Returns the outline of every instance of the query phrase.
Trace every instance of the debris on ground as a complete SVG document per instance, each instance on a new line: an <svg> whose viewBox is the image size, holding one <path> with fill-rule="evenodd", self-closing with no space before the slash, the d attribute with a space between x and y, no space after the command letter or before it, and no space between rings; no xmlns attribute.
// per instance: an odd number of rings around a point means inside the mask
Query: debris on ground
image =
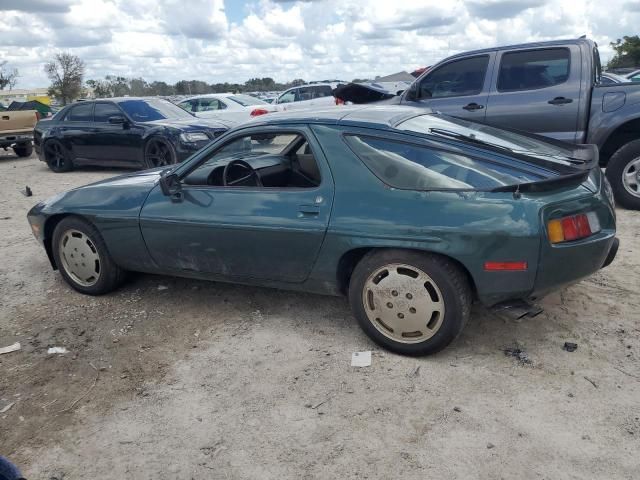
<svg viewBox="0 0 640 480"><path fill-rule="evenodd" d="M594 388L598 388L597 384L592 380L586 376L582 377L594 386Z"/></svg>
<svg viewBox="0 0 640 480"><path fill-rule="evenodd" d="M33 195L32 191L29 186L26 186L24 190L21 190L21 193L23 193L23 195L27 197L31 197Z"/></svg>
<svg viewBox="0 0 640 480"><path fill-rule="evenodd" d="M1 409L0 410L0 414L3 414L10 410L13 406L14 406L15 402L11 402Z"/></svg>
<svg viewBox="0 0 640 480"><path fill-rule="evenodd" d="M522 364L530 364L533 362L529 358L527 353L523 349L518 346L513 347L508 347L503 349L503 351L506 356L510 356L515 358Z"/></svg>
<svg viewBox="0 0 640 480"><path fill-rule="evenodd" d="M164 285L159 285L157 288L157 290L161 291L166 290L168 290L169 287Z"/></svg>
<svg viewBox="0 0 640 480"><path fill-rule="evenodd" d="M408 374L406 375L409 377L418 377L420 373L420 366L418 366Z"/></svg>
<svg viewBox="0 0 640 480"><path fill-rule="evenodd" d="M487 444L487 449L491 449L495 448L495 445L493 443L489 442Z"/></svg>
<svg viewBox="0 0 640 480"><path fill-rule="evenodd" d="M351 366L358 367L367 367L371 365L371 351L365 351L361 352L354 352L352 355Z"/></svg>
<svg viewBox="0 0 640 480"><path fill-rule="evenodd" d="M565 342L562 349L568 352L574 352L577 348L579 346L575 343L569 342Z"/></svg>
<svg viewBox="0 0 640 480"><path fill-rule="evenodd" d="M6 347L4 347L0 348L0 354L4 354L9 353L20 350L22 345L18 342L15 343Z"/></svg>
<svg viewBox="0 0 640 480"><path fill-rule="evenodd" d="M50 347L47 352L49 354L64 354L69 353L67 349L64 347Z"/></svg>
<svg viewBox="0 0 640 480"><path fill-rule="evenodd" d="M456 406L457 407L455 407L452 409L456 412L461 412L461 408Z"/></svg>

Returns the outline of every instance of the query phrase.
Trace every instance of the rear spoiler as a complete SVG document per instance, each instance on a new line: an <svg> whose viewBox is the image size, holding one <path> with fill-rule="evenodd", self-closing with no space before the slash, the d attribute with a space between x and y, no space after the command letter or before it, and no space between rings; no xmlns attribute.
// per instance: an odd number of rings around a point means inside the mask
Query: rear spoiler
<svg viewBox="0 0 640 480"><path fill-rule="evenodd" d="M559 175L534 182L516 184L498 187L491 190L493 192L539 192L551 190L559 188L578 185L586 181L592 169L599 167L599 151L596 145L590 144L583 145L575 145L571 155L568 159L572 164L571 166L564 166L560 170L556 164L554 169L559 172ZM567 144L556 140L547 142L566 148ZM529 159L531 157L522 156ZM537 137L529 135L533 138Z"/></svg>

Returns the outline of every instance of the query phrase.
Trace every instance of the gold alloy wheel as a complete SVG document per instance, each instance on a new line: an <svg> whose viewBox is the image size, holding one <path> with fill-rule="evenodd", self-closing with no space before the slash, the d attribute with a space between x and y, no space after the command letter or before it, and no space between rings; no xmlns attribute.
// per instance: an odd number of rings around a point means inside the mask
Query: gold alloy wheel
<svg viewBox="0 0 640 480"><path fill-rule="evenodd" d="M64 232L59 243L59 256L61 260L62 266L67 274L78 284L85 287L90 287L96 284L100 278L101 264L100 257L96 248L93 242L87 235L80 231L71 229Z"/></svg>
<svg viewBox="0 0 640 480"><path fill-rule="evenodd" d="M429 339L435 335L441 327L445 313L444 301L440 290L431 277L421 270L411 265L395 263L377 269L366 280L362 296L365 311L369 320L379 332L391 340L408 344L419 343Z"/></svg>

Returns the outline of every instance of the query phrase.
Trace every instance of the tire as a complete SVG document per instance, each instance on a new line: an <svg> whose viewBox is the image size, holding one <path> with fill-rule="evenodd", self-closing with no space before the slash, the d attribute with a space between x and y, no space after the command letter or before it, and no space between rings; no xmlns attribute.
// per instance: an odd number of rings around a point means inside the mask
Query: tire
<svg viewBox="0 0 640 480"><path fill-rule="evenodd" d="M640 139L629 142L624 145L615 152L610 159L606 168L606 176L610 183L617 203L622 206L628 209L640 210Z"/></svg>
<svg viewBox="0 0 640 480"><path fill-rule="evenodd" d="M60 221L54 230L52 242L52 247L55 263L66 282L73 288L82 293L92 295L101 295L115 290L124 280L125 271L116 265L109 253L106 245L98 230L88 222L79 217L67 217Z"/></svg>
<svg viewBox="0 0 640 480"><path fill-rule="evenodd" d="M354 269L349 286L349 299L352 310L361 327L370 338L379 345L396 353L415 356L433 354L445 348L460 334L470 315L471 290L466 276L457 265L447 258L434 254L400 250L377 250L365 255Z"/></svg>
<svg viewBox="0 0 640 480"><path fill-rule="evenodd" d="M25 143L17 145L13 147L14 153L19 157L30 157L33 151L33 146L31 142L28 143Z"/></svg>
<svg viewBox="0 0 640 480"><path fill-rule="evenodd" d="M43 146L45 160L49 168L53 171L57 173L67 172L73 170L73 163L64 145L58 140L53 139L45 142Z"/></svg>
<svg viewBox="0 0 640 480"><path fill-rule="evenodd" d="M177 155L172 145L164 139L160 137L152 137L145 143L144 154L144 158L147 168L154 168L171 165L177 163Z"/></svg>

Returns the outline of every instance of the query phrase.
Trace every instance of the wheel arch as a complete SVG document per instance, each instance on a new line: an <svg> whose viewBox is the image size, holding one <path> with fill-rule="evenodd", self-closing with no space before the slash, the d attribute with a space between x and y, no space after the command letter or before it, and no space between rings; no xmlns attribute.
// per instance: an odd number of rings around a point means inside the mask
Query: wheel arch
<svg viewBox="0 0 640 480"><path fill-rule="evenodd" d="M637 117L622 124L615 128L609 135L600 149L600 166L606 166L613 154L624 145L634 140L640 139L640 117Z"/></svg>
<svg viewBox="0 0 640 480"><path fill-rule="evenodd" d="M349 250L342 255L338 263L336 275L336 279L339 292L343 294L347 293L353 271L362 258L369 253L374 251L393 250L401 250L426 254L437 255L450 261L456 265L465 276L472 291L474 299L478 296L474 280L468 268L460 261L450 256L435 251L423 249L409 248L401 246L395 247L386 247L372 246L370 247L360 247Z"/></svg>
<svg viewBox="0 0 640 480"><path fill-rule="evenodd" d="M66 212L64 213L59 213L49 216L44 223L44 230L43 243L48 257L52 267L55 270L59 269L54 260L52 241L53 243L53 233L58 224L64 219L72 217L79 219L92 225L97 228L95 224L88 218L81 215Z"/></svg>

